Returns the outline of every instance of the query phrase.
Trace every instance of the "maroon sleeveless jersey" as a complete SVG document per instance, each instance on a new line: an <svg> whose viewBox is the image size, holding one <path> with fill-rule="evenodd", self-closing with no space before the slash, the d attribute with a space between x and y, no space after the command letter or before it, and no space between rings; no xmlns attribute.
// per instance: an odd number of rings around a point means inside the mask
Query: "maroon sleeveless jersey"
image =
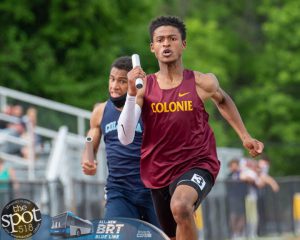
<svg viewBox="0 0 300 240"><path fill-rule="evenodd" d="M190 70L184 70L183 75L183 80L178 87L170 89L160 89L158 83L154 74L147 76L147 80L142 111L142 118L144 125L143 139L141 153L141 177L146 187L151 188L159 188L167 186L177 178L189 170L195 168L200 168L208 170L215 180L220 168L220 163L217 158L215 138L213 133L208 123L209 116L205 109L202 101L197 94L194 72Z"/></svg>

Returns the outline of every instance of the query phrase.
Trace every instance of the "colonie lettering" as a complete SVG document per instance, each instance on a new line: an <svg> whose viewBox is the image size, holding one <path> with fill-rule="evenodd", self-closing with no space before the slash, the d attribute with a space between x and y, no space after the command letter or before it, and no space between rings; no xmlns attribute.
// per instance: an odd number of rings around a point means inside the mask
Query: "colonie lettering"
<svg viewBox="0 0 300 240"><path fill-rule="evenodd" d="M181 112L189 111L193 111L192 101L178 101L174 102L166 102L160 103L162 102L155 103L151 103L151 107L153 112L155 113L170 112L176 112L183 111Z"/></svg>

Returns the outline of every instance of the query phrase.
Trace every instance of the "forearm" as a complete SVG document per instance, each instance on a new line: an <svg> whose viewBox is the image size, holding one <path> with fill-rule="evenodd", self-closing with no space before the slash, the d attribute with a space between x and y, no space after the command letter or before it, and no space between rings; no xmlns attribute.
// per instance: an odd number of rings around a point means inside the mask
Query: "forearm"
<svg viewBox="0 0 300 240"><path fill-rule="evenodd" d="M95 128L91 128L93 129L90 129L87 135L87 136L91 138L91 142L86 142L85 145L84 151L82 155L82 159L81 164L83 173L87 175L95 175L97 170L97 165L96 156L100 142L101 136L99 129ZM93 145L88 145L88 144L92 144Z"/></svg>
<svg viewBox="0 0 300 240"><path fill-rule="evenodd" d="M244 124L236 106L230 96L225 93L224 96L223 101L217 104L218 109L221 114L227 121L232 127L238 135L242 141L246 138L250 136Z"/></svg>
<svg viewBox="0 0 300 240"><path fill-rule="evenodd" d="M99 149L102 134L100 129L100 125L99 127L92 128L88 131L87 136L87 137L91 137L92 138L92 142L94 154L96 154L98 151L98 147Z"/></svg>
<svg viewBox="0 0 300 240"><path fill-rule="evenodd" d="M100 143L101 137L101 133L99 127L92 127L94 128L90 128L87 134L87 137L90 137L92 141L93 151L93 153L96 155L97 154Z"/></svg>
<svg viewBox="0 0 300 240"><path fill-rule="evenodd" d="M123 145L127 145L133 142L135 134L135 129L139 119L141 112L141 108L136 103L136 97L134 96L127 95L126 101L118 121L118 128L117 126L118 133L118 137L120 141Z"/></svg>
<svg viewBox="0 0 300 240"><path fill-rule="evenodd" d="M274 192L278 192L279 190L279 186L277 182L276 183L275 179L268 175L263 175L263 178L264 182L270 186Z"/></svg>

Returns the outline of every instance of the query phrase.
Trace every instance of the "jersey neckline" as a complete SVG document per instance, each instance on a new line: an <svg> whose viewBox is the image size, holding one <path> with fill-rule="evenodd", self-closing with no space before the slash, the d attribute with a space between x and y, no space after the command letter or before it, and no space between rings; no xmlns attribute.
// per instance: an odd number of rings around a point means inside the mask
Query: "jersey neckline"
<svg viewBox="0 0 300 240"><path fill-rule="evenodd" d="M186 70L187 71L188 71L187 69L183 69L182 75L182 79L180 83L175 87L170 88L166 89L161 88L157 80L157 78L156 73L153 74L153 78L158 86L158 88L162 91L170 91L175 90L175 89L180 87L183 83L185 79Z"/></svg>

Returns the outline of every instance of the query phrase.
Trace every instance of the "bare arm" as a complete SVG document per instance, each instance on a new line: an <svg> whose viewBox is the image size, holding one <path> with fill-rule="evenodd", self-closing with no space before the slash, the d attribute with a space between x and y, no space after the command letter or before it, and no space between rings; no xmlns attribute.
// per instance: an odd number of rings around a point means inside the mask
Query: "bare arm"
<svg viewBox="0 0 300 240"><path fill-rule="evenodd" d="M102 120L103 116L103 113L106 103L101 103L94 109L90 120L90 128L87 134L87 136L92 137L93 141L93 147L94 155L96 156L99 147L102 134L101 131L100 124ZM81 163L82 167L82 171L87 175L95 175L97 170L97 162L95 161L91 163L88 159L87 156L86 148L85 147L82 157L82 161Z"/></svg>
<svg viewBox="0 0 300 240"><path fill-rule="evenodd" d="M278 192L280 188L278 184L274 178L268 175L264 174L260 176L262 177L261 178L264 183L270 186L273 192Z"/></svg>
<svg viewBox="0 0 300 240"><path fill-rule="evenodd" d="M238 135L243 143L243 146L249 151L250 155L254 157L258 155L262 152L264 147L263 143L251 137L246 128L235 104L229 95L223 90L222 90L216 77L212 74L205 74L195 73L196 81L197 91L200 98L204 101L207 99L211 99L214 102L222 116L223 116L232 127Z"/></svg>

